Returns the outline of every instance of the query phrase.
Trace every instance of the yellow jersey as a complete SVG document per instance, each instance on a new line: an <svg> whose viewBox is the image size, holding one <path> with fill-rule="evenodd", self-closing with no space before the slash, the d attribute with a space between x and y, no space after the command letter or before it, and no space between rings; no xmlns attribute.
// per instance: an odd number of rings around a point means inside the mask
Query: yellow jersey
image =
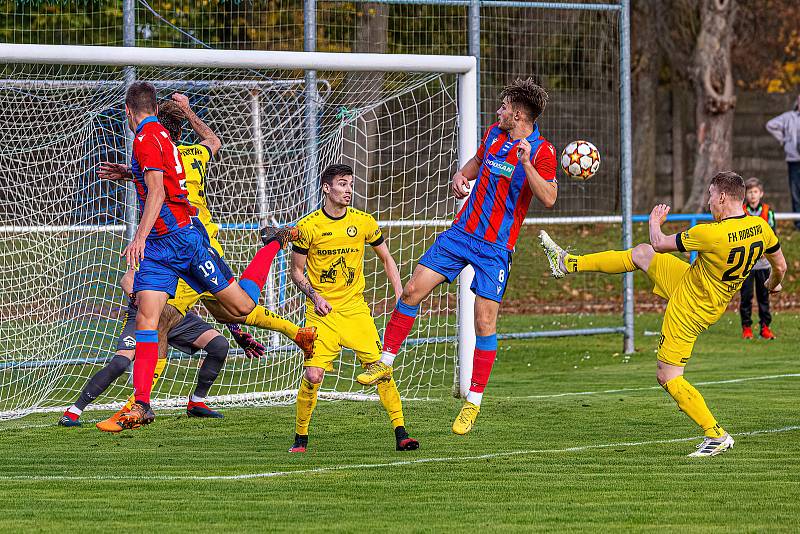
<svg viewBox="0 0 800 534"><path fill-rule="evenodd" d="M726 309L729 303L755 264L764 254L777 252L781 246L771 226L762 218L743 214L708 224L700 224L676 235L677 247L680 252L697 251L698 256L685 275L674 296L670 300L676 300L680 310L687 315L709 325L717 321Z"/></svg>
<svg viewBox="0 0 800 534"><path fill-rule="evenodd" d="M363 293L365 286L363 271L365 247L367 243L374 247L383 243L384 239L375 219L369 214L353 208L348 208L343 217L333 218L320 208L302 218L297 225L301 237L293 243L293 250L298 253L307 255L306 267L308 279L315 291L325 298L335 311L341 311L365 304Z"/></svg>
<svg viewBox="0 0 800 534"><path fill-rule="evenodd" d="M191 145L177 145L186 178L185 186L188 192L188 200L190 204L198 209L198 216L205 228L213 244L219 231L219 226L212 221L212 217L205 196L205 182L207 171L207 165L212 156L210 149L201 143Z"/></svg>

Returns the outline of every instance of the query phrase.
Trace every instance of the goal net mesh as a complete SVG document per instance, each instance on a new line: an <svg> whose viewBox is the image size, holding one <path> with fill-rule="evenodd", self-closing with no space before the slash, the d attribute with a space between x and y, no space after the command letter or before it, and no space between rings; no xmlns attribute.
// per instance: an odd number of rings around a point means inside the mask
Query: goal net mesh
<svg viewBox="0 0 800 534"><path fill-rule="evenodd" d="M128 162L124 108L126 69L114 67L5 65L0 83L0 400L0 419L15 418L34 411L57 410L73 403L86 381L113 356L127 299L117 284L126 268L120 254L126 244L126 205L131 199L125 185L98 179L96 172L100 161ZM456 205L449 193L449 180L457 165L456 76L432 74L319 72L309 87L303 71L181 68L135 68L135 78L155 83L161 100L177 91L189 95L192 107L222 140L223 148L209 166L205 190L212 214L221 226L219 239L234 273L239 275L259 246L257 228L264 222L288 225L319 206L318 172L331 163L345 162L355 168L354 206L376 217L405 280L440 228L418 224L426 220L450 220ZM444 395L452 387L455 362L455 286L443 286L426 301L414 335L398 362L395 375L403 396L421 398ZM301 374L302 355L288 339L266 331L244 327L269 348L265 358L251 360L233 348L210 394L216 406L292 403ZM181 406L193 389L203 352L192 356L172 350L163 376L153 392L156 406ZM288 276L290 256L284 250L274 262L262 304L301 325L306 305ZM380 333L394 305L394 293L376 256L368 250L365 257L366 296ZM345 351L324 381L322 398L371 395L375 392L354 382L359 368L354 353ZM132 391L127 373L97 400L96 408L118 407ZM186 123L182 143L199 141ZM199 304L195 311L224 332Z"/></svg>

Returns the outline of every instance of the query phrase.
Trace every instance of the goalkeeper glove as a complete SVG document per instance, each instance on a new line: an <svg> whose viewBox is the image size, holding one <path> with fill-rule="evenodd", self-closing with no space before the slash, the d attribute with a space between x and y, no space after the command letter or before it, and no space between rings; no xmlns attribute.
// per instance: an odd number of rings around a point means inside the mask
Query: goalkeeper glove
<svg viewBox="0 0 800 534"><path fill-rule="evenodd" d="M262 357L265 353L266 347L257 341L256 341L254 337L241 329L241 325L234 323L226 325L234 340L244 351L247 358Z"/></svg>

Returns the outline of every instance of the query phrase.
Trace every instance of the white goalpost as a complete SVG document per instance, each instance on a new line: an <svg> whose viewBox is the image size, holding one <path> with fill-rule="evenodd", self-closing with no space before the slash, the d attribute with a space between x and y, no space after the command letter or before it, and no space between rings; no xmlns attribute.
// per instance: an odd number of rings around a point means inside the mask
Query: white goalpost
<svg viewBox="0 0 800 534"><path fill-rule="evenodd" d="M373 213L385 232L404 279L457 207L449 191L450 175L476 153L478 138L476 59L470 56L393 55L0 44L0 314L0 420L64 408L76 398L87 378L101 368L114 352L124 297L116 283L125 269L120 253L133 226L130 192L123 186L98 180L95 170L99 161L130 161L123 107L125 88L132 78L154 82L162 99L177 91L188 95L194 109L222 139L223 151L209 166L206 189L212 213L221 226L220 240L236 275L258 247L257 229L265 222L288 225L318 205L317 174L328 164L345 161L356 169L354 207ZM469 385L474 339L471 269L463 271L457 288L441 287L425 303L414 336L400 354L396 376L403 396L425 399L452 386L464 396ZM248 330L269 348L268 358L255 362L233 353L210 394L214 401L227 406L292 403L301 374L302 355L287 341L252 328ZM155 406L181 406L195 379L199 358L171 352L166 372L154 392ZM304 303L288 278L288 255L280 253L272 270L263 305L301 323ZM376 258L366 253L367 299L381 332L393 306L393 293ZM322 398L372 398L374 392L355 383L356 360L345 354L323 389ZM132 390L122 382L109 389L96 408L118 407Z"/></svg>

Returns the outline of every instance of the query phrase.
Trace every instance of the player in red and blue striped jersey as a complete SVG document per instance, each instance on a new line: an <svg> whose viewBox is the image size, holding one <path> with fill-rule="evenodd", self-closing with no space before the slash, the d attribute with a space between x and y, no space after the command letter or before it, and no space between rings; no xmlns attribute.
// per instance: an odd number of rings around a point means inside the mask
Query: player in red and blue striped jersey
<svg viewBox="0 0 800 534"><path fill-rule="evenodd" d="M372 365L356 379L364 385L372 384L391 375L394 359L412 327L421 301L443 282L452 282L467 265L474 267L475 275L471 288L476 295L475 308L476 345L474 355L471 386L464 406L453 424L453 431L458 434L468 433L475 421L497 351L496 322L500 304L508 282L514 247L531 200L535 197L547 208L553 207L557 196L556 157L553 145L542 137L536 122L546 105L548 96L544 89L530 79L519 79L504 89L497 122L486 131L476 155L453 176L452 191L457 198L469 197L455 219L452 227L440 234L434 243L423 256L406 286L386 328L381 362ZM470 192L469 182L474 182Z"/></svg>
<svg viewBox="0 0 800 534"><path fill-rule="evenodd" d="M139 308L136 318L136 340L133 378L136 402L117 422L123 428L134 428L152 421L154 417L150 404L153 375L158 357L158 344L168 342L158 336L157 325L168 298L175 296L178 279L182 279L197 293L210 292L232 316L246 316L254 310L266 280L272 260L283 243L280 239L263 239L266 245L259 250L237 283L216 250L210 244L209 237L200 221L194 222L192 218L198 212L188 201L181 158L167 131L157 120L158 109L154 85L144 82L134 82L128 89L125 100L125 109L129 127L134 133L132 171L140 203L141 217L135 236L124 252L129 266L135 270L133 288Z"/></svg>

